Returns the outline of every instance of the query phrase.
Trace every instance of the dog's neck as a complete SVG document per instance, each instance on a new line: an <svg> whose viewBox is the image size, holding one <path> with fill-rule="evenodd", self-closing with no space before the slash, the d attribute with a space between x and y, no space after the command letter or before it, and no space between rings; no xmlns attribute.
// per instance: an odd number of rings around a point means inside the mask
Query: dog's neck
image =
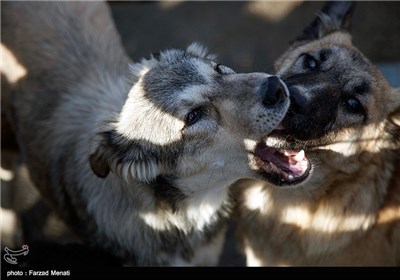
<svg viewBox="0 0 400 280"><path fill-rule="evenodd" d="M172 228L176 228L183 232L188 233L194 230L202 232L208 227L217 222L222 217L227 217L230 203L228 199L228 186L218 188L214 185L201 191L190 193L182 191L181 187L176 186L178 183L173 179L161 176L159 176L148 188L152 190L151 198L153 202L150 207L140 215L144 222L153 229L158 230L167 230Z"/></svg>
<svg viewBox="0 0 400 280"><path fill-rule="evenodd" d="M179 191L172 178L159 177L151 184L138 183L134 185L125 184L115 173L110 173L106 179L99 179L97 187L101 188L105 191L99 192L94 189L90 189L95 198L89 206L89 211L98 225L97 233L102 241L104 237L108 240L110 248L117 247L119 252L126 252L121 257L136 257L130 255L144 247L149 248L158 259L149 259L141 258L136 260L138 265L151 264L166 265L173 255L181 256L182 250L188 253L188 262L197 250L198 243L207 240L224 231L228 217L228 189L221 189L221 192L205 193L201 196L186 196Z"/></svg>

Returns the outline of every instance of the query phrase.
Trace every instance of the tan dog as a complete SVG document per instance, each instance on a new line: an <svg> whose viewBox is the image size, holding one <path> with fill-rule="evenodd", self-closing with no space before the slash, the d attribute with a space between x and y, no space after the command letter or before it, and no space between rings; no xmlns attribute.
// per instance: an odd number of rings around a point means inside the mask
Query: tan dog
<svg viewBox="0 0 400 280"><path fill-rule="evenodd" d="M351 2L334 2L326 5L322 12L278 61L276 65L278 73L287 84L291 95L291 108L278 130L272 133L266 142L257 147L255 155L260 166L271 174L275 184L242 180L236 187L238 203L238 231L249 266L290 265L298 266L335 265L400 265L400 91L390 87L375 67L352 45L350 36L347 30L353 6Z"/></svg>
<svg viewBox="0 0 400 280"><path fill-rule="evenodd" d="M224 231L229 209L228 187L239 178L265 178L265 172L256 172L248 163L254 151L246 148L259 142L281 122L289 106L288 92L285 86L277 77L262 73L238 74L228 67L221 65L199 45L193 44L185 50L166 50L131 66L131 77L127 79L129 60L125 54L106 5L98 2L2 2L2 42L26 70L26 75L18 80L12 102L11 117L22 154L27 165L32 179L43 195L86 243L103 249L125 260L125 264L148 265L216 265L223 242Z"/></svg>

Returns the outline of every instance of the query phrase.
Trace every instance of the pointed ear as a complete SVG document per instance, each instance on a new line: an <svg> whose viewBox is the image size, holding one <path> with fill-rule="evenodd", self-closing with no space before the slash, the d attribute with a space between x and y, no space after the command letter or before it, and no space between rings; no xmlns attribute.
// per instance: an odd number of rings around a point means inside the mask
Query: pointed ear
<svg viewBox="0 0 400 280"><path fill-rule="evenodd" d="M136 181L148 183L154 180L159 175L160 171L155 151L148 145L127 139L113 131L103 132L98 136L102 138L95 152L89 156L90 165L93 171L99 178L106 178L111 171L120 177L129 184L131 184Z"/></svg>
<svg viewBox="0 0 400 280"><path fill-rule="evenodd" d="M319 39L333 32L338 31L349 31L351 18L355 7L355 2L349 1L331 1L324 5L320 12L314 20L308 27L304 29L303 34L296 39L296 41L305 41Z"/></svg>
<svg viewBox="0 0 400 280"><path fill-rule="evenodd" d="M197 42L193 42L187 47L186 52L187 53L191 55L196 56L201 58L205 58L210 60L214 60L218 57L217 56L213 54L209 54L208 51L207 47Z"/></svg>

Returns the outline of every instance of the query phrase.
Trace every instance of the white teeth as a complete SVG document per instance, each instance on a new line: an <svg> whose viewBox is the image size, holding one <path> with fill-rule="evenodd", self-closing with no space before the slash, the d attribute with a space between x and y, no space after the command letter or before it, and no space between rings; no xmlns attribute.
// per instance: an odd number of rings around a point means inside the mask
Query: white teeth
<svg viewBox="0 0 400 280"><path fill-rule="evenodd" d="M294 178L294 176L292 175L288 175L288 180L293 180Z"/></svg>
<svg viewBox="0 0 400 280"><path fill-rule="evenodd" d="M294 158L295 160L299 162L303 160L305 156L305 154L304 150L301 150Z"/></svg>

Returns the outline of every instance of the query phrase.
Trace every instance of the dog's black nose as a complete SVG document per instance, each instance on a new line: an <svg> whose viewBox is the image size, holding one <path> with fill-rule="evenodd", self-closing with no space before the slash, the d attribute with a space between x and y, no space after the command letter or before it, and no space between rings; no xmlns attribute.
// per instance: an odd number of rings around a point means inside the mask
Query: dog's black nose
<svg viewBox="0 0 400 280"><path fill-rule="evenodd" d="M284 86L278 77L274 76L270 76L267 80L264 87L262 87L263 93L263 99L262 101L265 106L274 106L283 101L287 96Z"/></svg>

